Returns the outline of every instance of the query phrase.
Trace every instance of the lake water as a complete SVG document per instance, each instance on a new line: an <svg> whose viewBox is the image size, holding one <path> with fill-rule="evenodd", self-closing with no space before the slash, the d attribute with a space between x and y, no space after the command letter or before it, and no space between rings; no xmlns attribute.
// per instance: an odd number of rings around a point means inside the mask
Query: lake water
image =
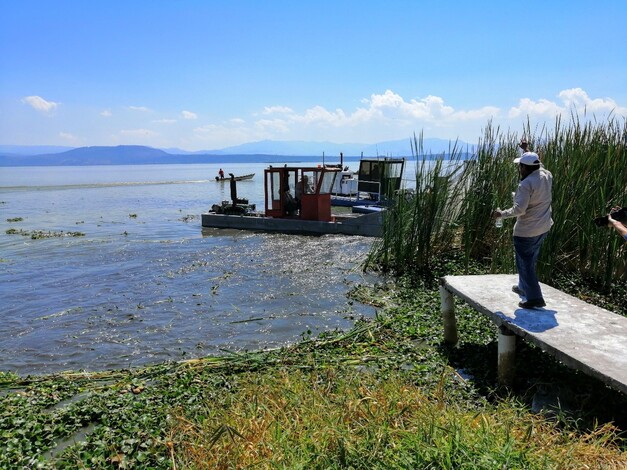
<svg viewBox="0 0 627 470"><path fill-rule="evenodd" d="M256 173L254 180L238 183L238 195L263 208L263 170L268 164L212 164L75 167L0 167L0 294L2 318L0 325L0 370L29 375L79 369L98 370L136 366L221 353L277 347L295 342L309 330L314 336L325 330L350 328L357 317L374 315L374 308L349 301L346 294L354 285L375 283L377 279L361 273L360 265L371 246L372 238L337 236L312 237L202 229L199 216L213 204L230 198L229 184L216 183L214 178L220 167L235 174ZM65 236L36 239L20 234L6 234L10 228L25 232L84 233L81 237Z"/></svg>

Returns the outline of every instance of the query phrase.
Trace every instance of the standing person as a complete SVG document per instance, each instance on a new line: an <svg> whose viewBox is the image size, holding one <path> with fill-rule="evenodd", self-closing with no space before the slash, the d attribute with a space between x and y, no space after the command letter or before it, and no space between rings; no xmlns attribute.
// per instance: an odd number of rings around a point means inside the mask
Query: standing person
<svg viewBox="0 0 627 470"><path fill-rule="evenodd" d="M306 177L307 179L307 176L303 176L302 179L297 182L295 188L295 199L300 203L302 196L304 188L304 182Z"/></svg>
<svg viewBox="0 0 627 470"><path fill-rule="evenodd" d="M510 218L517 217L513 233L513 240L519 277L518 285L513 286L511 290L526 298L518 304L522 308L537 308L546 306L536 274L536 266L541 246L553 223L551 216L552 188L552 174L542 167L538 154L531 152L526 152L520 157L515 159L513 163L518 164L520 182L515 194L513 207L502 211L497 210L493 212L494 217Z"/></svg>
<svg viewBox="0 0 627 470"><path fill-rule="evenodd" d="M288 186L284 189L283 196L284 210L285 214L290 216L294 215L298 207L296 199L292 195Z"/></svg>
<svg viewBox="0 0 627 470"><path fill-rule="evenodd" d="M224 178L224 172L222 168L220 168L219 171L219 177L222 181Z"/></svg>

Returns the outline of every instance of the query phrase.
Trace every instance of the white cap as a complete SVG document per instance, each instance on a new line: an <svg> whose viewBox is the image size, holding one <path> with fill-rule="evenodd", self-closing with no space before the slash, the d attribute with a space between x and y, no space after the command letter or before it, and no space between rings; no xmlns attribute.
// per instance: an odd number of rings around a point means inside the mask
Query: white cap
<svg viewBox="0 0 627 470"><path fill-rule="evenodd" d="M521 157L514 159L514 163L518 164L531 165L538 165L540 164L540 160L539 155L534 152L524 152Z"/></svg>

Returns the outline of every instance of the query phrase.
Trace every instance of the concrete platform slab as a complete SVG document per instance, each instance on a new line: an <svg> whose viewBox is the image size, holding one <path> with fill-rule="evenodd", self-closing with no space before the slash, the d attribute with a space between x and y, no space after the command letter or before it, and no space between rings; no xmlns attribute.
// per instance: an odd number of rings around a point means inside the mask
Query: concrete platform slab
<svg viewBox="0 0 627 470"><path fill-rule="evenodd" d="M476 275L474 276L447 276L441 279L442 289L463 299L478 311L488 316L497 325L538 346L568 366L595 377L615 389L627 394L627 318L604 309L587 303L547 285L541 284L543 293L547 306L541 309L522 309L517 305L521 298L510 289L517 283L518 275ZM454 337L449 331L449 337Z"/></svg>

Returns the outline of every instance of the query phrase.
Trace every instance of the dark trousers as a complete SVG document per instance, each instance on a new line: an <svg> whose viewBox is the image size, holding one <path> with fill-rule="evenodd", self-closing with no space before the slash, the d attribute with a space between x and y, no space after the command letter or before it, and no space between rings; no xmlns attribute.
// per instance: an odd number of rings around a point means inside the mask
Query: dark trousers
<svg viewBox="0 0 627 470"><path fill-rule="evenodd" d="M519 276L519 282L518 286L523 292L528 301L542 300L543 298L536 272L536 265L542 244L548 233L549 232L533 237L520 237L514 236L513 240L516 258L516 264Z"/></svg>

